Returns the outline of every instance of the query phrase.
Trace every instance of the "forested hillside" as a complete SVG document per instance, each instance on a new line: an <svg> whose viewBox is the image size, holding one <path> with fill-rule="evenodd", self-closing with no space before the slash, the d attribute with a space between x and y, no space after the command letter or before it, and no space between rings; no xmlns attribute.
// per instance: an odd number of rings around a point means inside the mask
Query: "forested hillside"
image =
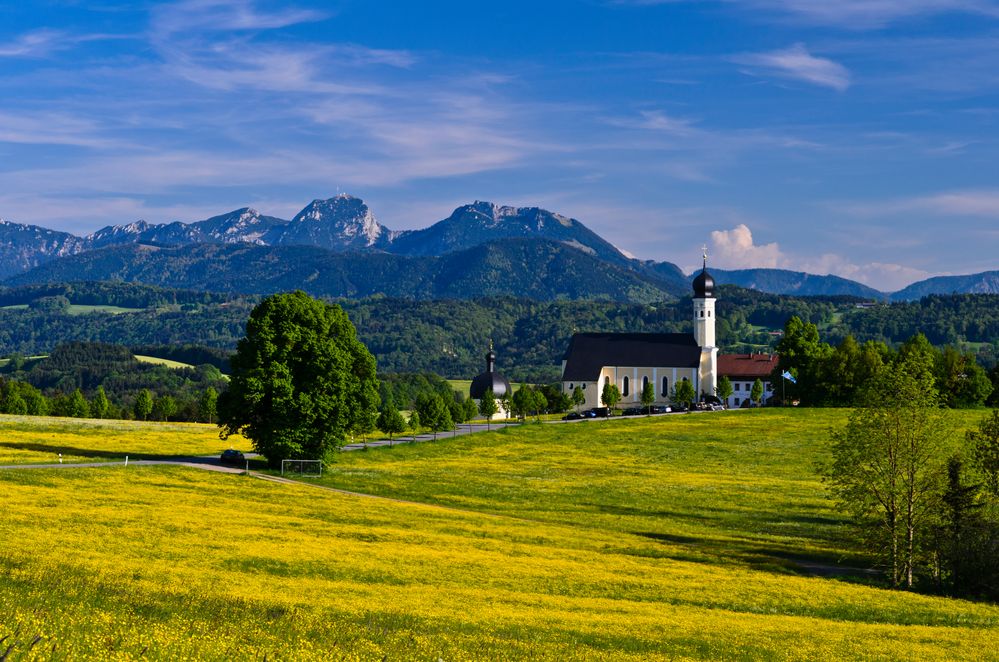
<svg viewBox="0 0 999 662"><path fill-rule="evenodd" d="M485 350L491 338L497 348L499 368L514 380L546 381L555 377L569 338L574 331L615 331L672 332L690 330L690 299L650 304L569 301L541 302L510 298L426 301L374 297L358 300L339 300L378 362L380 372L432 372L453 378L470 378L483 370ZM0 356L46 354L59 342L75 340L122 344L138 353L224 367L223 350L234 350L256 298L217 295L126 284L39 285L0 291ZM792 315L817 325L824 339L835 345L851 333L858 341L877 340L896 345L922 331L934 345L957 345L975 351L985 368L994 365L999 340L999 295L932 296L919 302L869 306L851 297L793 297L770 295L727 286L720 289L718 304L718 337L723 351L767 351L774 348L785 323ZM133 312L89 312L84 306L118 305ZM66 301L60 306L38 305L59 297Z"/></svg>

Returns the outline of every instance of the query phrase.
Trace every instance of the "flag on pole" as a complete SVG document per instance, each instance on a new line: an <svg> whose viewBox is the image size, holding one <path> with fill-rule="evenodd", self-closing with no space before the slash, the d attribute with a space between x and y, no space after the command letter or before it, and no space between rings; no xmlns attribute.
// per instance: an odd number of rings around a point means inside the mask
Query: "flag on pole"
<svg viewBox="0 0 999 662"><path fill-rule="evenodd" d="M782 377L787 380L794 384L798 383L796 379L789 371L785 371L782 373Z"/></svg>

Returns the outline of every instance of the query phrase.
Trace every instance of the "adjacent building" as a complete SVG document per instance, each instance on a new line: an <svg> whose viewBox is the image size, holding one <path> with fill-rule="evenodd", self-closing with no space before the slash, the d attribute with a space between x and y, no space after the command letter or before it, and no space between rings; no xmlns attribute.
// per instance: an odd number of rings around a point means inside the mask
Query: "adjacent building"
<svg viewBox="0 0 999 662"><path fill-rule="evenodd" d="M733 393L724 404L730 408L749 406L750 395L753 384L758 378L762 381L764 388L762 404L768 404L774 394L773 387L770 380L778 364L778 357L774 354L724 354L719 356L718 367L719 376L728 376L733 388Z"/></svg>

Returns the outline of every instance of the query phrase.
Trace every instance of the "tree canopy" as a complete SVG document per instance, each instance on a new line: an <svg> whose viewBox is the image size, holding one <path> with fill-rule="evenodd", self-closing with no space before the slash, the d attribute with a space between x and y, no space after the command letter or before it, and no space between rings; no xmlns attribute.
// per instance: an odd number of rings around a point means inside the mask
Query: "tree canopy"
<svg viewBox="0 0 999 662"><path fill-rule="evenodd" d="M267 297L253 309L247 322L245 338L239 341L236 353L231 360L232 372L229 388L219 397L219 423L223 436L239 433L250 439L256 449L273 465L283 459L315 459L327 461L343 445L349 433L370 428L377 414L379 400L374 357L357 338L355 329L340 306L319 301L300 291Z"/></svg>

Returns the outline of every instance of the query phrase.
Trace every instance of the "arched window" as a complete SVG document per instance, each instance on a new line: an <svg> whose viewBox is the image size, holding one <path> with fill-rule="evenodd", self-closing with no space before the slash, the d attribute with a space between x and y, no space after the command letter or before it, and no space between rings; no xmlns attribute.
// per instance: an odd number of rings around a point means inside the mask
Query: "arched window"
<svg viewBox="0 0 999 662"><path fill-rule="evenodd" d="M700 316L702 319L705 315L703 310L701 311L700 312Z"/></svg>
<svg viewBox="0 0 999 662"><path fill-rule="evenodd" d="M584 391L586 387L586 384L585 382L581 384L581 387Z"/></svg>
<svg viewBox="0 0 999 662"><path fill-rule="evenodd" d="M605 385L608 385L610 382L610 378L609 376L605 376Z"/></svg>
<svg viewBox="0 0 999 662"><path fill-rule="evenodd" d="M622 389L622 396L627 397L629 394L629 378L624 375L622 384L623 388Z"/></svg>
<svg viewBox="0 0 999 662"><path fill-rule="evenodd" d="M648 376L643 376L642 384L643 394L649 383L649 379Z"/></svg>
<svg viewBox="0 0 999 662"><path fill-rule="evenodd" d="M668 378L664 376L662 379L662 387L661 394L664 398L669 396L669 391Z"/></svg>
<svg viewBox="0 0 999 662"><path fill-rule="evenodd" d="M574 386L573 383L570 383L569 386L569 390L570 392L574 390Z"/></svg>

